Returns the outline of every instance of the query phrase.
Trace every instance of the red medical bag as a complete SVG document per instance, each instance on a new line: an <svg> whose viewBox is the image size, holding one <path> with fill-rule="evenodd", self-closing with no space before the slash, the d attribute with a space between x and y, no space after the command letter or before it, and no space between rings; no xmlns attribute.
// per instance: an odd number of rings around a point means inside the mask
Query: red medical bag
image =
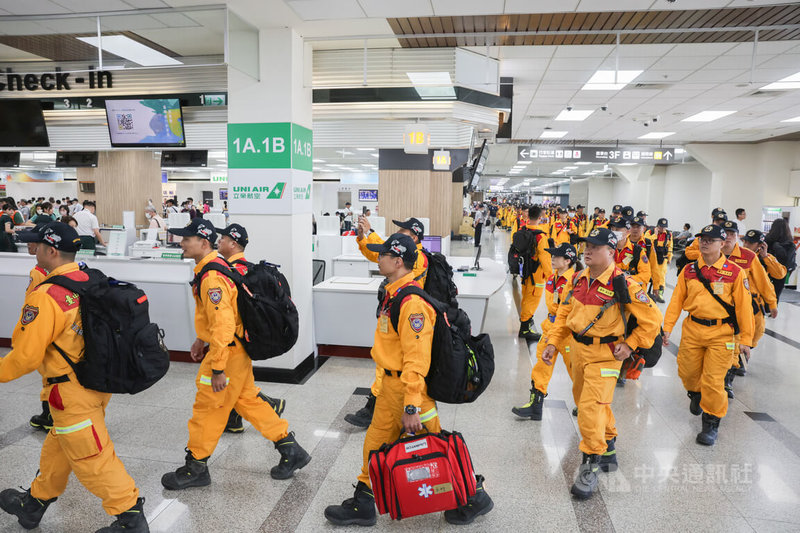
<svg viewBox="0 0 800 533"><path fill-rule="evenodd" d="M465 504L468 498L476 493L476 483L471 458L461 433L443 431L437 435L429 433L403 438L393 443L382 445L380 449L370 453L369 464L369 474L379 514L389 513L393 519L397 519L454 509Z"/></svg>

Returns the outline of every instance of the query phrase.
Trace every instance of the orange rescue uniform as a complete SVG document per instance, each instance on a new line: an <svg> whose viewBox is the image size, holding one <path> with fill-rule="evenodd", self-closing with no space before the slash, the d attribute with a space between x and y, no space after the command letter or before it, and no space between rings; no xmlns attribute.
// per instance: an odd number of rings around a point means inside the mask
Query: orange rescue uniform
<svg viewBox="0 0 800 533"><path fill-rule="evenodd" d="M773 284L771 283L764 267L760 262L755 253L736 244L728 259L746 271L751 293L755 304L754 313L754 327L752 343L747 345L751 347L756 347L765 330L765 309L777 309L777 299ZM739 366L738 354L734 354L734 359L733 363L735 367Z"/></svg>
<svg viewBox="0 0 800 533"><path fill-rule="evenodd" d="M559 307L555 322L551 330L548 343L557 346L573 337L570 348L574 400L578 408L578 423L582 437L579 450L587 454L604 454L607 450L607 442L617 436L616 426L611 404L622 362L615 359L613 353L615 343L623 341L632 349L651 346L658 335L662 316L660 311L651 301L642 286L631 277L625 278L631 303L626 304L626 316L631 314L637 318L637 327L624 339L625 327L618 303L608 307L603 315L583 336L579 335L597 316L602 306L614 297L613 278L624 273L612 263L597 279L591 280L588 268L574 275L564 288L568 296Z"/></svg>
<svg viewBox="0 0 800 533"><path fill-rule="evenodd" d="M731 365L731 360L739 356L735 353L737 345L733 326L725 309L709 292L698 278L695 263L690 263L680 273L666 312L663 330L668 334L672 331L682 311L686 310L690 314L683 322L681 337L677 358L679 375L687 392L697 392L701 394L700 406L704 412L719 418L726 416L728 405L728 398L724 386L724 379ZM727 303L735 307L736 319L740 329L739 342L750 347L753 335L753 313L747 275L744 270L722 255L713 265L707 265L701 256L697 261L701 274L710 284L714 293Z"/></svg>
<svg viewBox="0 0 800 533"><path fill-rule="evenodd" d="M673 254L673 237L671 233L667 231L660 233L656 229L656 232L651 234L651 240L653 248L653 260L651 263L652 282L654 293L664 289L666 284L666 277L668 265L672 258ZM659 263L659 255L663 259Z"/></svg>
<svg viewBox="0 0 800 533"><path fill-rule="evenodd" d="M647 256L646 248L643 244L639 253L639 259L636 265L635 272L631 271L634 260L634 245L629 238L622 249L615 249L615 261L618 268L625 272L629 272L631 276L646 289L651 277L650 262Z"/></svg>
<svg viewBox="0 0 800 533"><path fill-rule="evenodd" d="M552 271L550 255L546 250L549 246L545 234L539 234L537 237L537 243L536 250L539 267L533 275L533 279L529 278L525 280L522 285L521 296L521 302L520 321L525 322L529 321L533 316L541 300L542 295L544 291L546 280L552 275ZM527 225L526 228L530 230L541 230L540 225Z"/></svg>
<svg viewBox="0 0 800 533"><path fill-rule="evenodd" d="M33 289L26 297L19 321L12 335L12 351L0 361L0 382L7 382L38 369L46 384L42 395L49 402L53 425L43 444L38 475L31 485L31 495L42 501L60 496L66 488L70 473L74 473L82 485L103 501L103 508L109 515L119 515L137 504L139 492L133 480L116 454L105 423L105 411L112 394L87 389L80 385L72 369L55 347L55 343L76 363L85 350L78 296L65 288L45 283ZM55 268L49 276L63 275L77 281L84 281L88 278L74 262Z"/></svg>
<svg viewBox="0 0 800 533"><path fill-rule="evenodd" d="M536 362L531 373L531 379L536 389L546 396L555 365L553 364L548 365L542 359L542 354L548 342L548 336L556 317L559 305L566 295L563 289L575 273L574 268L570 268L560 277L556 272L548 278L544 293L548 314L546 319L541 324L542 338L537 345ZM556 354L561 353L569 375L571 376L570 345L570 338L563 343L558 345Z"/></svg>

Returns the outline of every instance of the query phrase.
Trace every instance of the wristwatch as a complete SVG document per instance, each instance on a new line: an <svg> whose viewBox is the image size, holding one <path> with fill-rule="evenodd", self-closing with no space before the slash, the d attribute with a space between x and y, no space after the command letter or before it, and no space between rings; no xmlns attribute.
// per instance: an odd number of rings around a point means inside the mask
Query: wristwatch
<svg viewBox="0 0 800 533"><path fill-rule="evenodd" d="M418 407L413 405L406 405L404 409L406 414L411 415L413 415L418 413L422 410Z"/></svg>

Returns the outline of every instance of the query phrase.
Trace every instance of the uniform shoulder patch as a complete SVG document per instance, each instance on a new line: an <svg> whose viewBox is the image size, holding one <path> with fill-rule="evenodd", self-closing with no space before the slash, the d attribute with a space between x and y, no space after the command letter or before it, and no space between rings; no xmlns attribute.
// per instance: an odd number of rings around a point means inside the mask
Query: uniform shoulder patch
<svg viewBox="0 0 800 533"><path fill-rule="evenodd" d="M636 299L639 301L643 303L649 303L649 299L647 295L644 290L639 290L635 295Z"/></svg>
<svg viewBox="0 0 800 533"><path fill-rule="evenodd" d="M219 304L222 298L222 290L219 288L212 288L207 291L209 300L214 304Z"/></svg>
<svg viewBox="0 0 800 533"><path fill-rule="evenodd" d="M21 319L20 321L22 325L27 325L31 323L35 320L39 313L39 308L29 305L25 305L22 311Z"/></svg>
<svg viewBox="0 0 800 533"><path fill-rule="evenodd" d="M423 329L425 321L424 315L420 313L414 313L409 315L409 320L411 328L414 332L419 333Z"/></svg>
<svg viewBox="0 0 800 533"><path fill-rule="evenodd" d="M750 291L749 282L747 278L745 277L743 280L743 284L746 290Z"/></svg>
<svg viewBox="0 0 800 533"><path fill-rule="evenodd" d="M52 297L62 311L66 311L78 307L80 299L77 294L63 287L56 285L51 285L47 290L47 294Z"/></svg>

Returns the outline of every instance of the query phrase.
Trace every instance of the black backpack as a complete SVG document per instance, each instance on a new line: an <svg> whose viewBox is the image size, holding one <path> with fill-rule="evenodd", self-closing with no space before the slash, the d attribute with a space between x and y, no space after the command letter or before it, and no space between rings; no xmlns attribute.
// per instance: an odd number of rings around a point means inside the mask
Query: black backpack
<svg viewBox="0 0 800 533"><path fill-rule="evenodd" d="M105 393L138 393L150 387L165 375L169 367L169 353L163 342L164 334L158 325L150 322L148 301L145 293L132 284L110 278L98 270L84 267L80 270L90 278L86 281L77 281L64 276L52 276L42 283L57 285L73 292L80 297L79 307L85 344L83 356L77 363L73 362L57 344L52 344L69 364L82 387Z"/></svg>
<svg viewBox="0 0 800 533"><path fill-rule="evenodd" d="M453 270L442 253L430 252L423 248L420 252L425 254L428 261L426 280L424 286L424 290L435 299L447 305L454 304L458 293L458 289L453 280Z"/></svg>
<svg viewBox="0 0 800 533"><path fill-rule="evenodd" d="M522 283L533 276L540 266L540 262L536 252L537 242L537 235L545 233L539 230L531 230L527 227L523 227L514 234L512 238L512 243L509 249L508 256L508 266L511 274L521 276Z"/></svg>
<svg viewBox="0 0 800 533"><path fill-rule="evenodd" d="M633 331L638 325L635 315L631 312L626 318L625 309L625 305L631 303L627 285L627 273L613 277L612 282L616 300L620 308L620 312L626 329L625 338L629 337ZM662 354L663 342L662 344L663 328L656 337L652 346L648 347L640 347L633 351L644 360L644 368L650 368L655 366L658 362Z"/></svg>
<svg viewBox="0 0 800 533"><path fill-rule="evenodd" d="M431 365L426 377L427 393L434 400L452 404L471 403L488 387L494 372L494 351L488 334L482 334L476 337L471 336L469 318L464 311L454 306L447 307L441 302L437 301L420 288L412 285L401 289L392 300L390 311L390 319L395 331L398 331L401 302L409 295L417 295L430 304L436 312L436 318L431 349Z"/></svg>
<svg viewBox="0 0 800 533"><path fill-rule="evenodd" d="M255 264L240 260L233 263L245 265L249 271L244 275L215 261L206 264L190 284L198 287L204 275L210 271L217 271L231 279L236 285L238 292L237 305L244 329L243 339L236 336L252 360L263 360L282 355L291 349L297 341L299 329L299 317L297 309L291 298L291 292L288 282L277 266L264 261Z"/></svg>

